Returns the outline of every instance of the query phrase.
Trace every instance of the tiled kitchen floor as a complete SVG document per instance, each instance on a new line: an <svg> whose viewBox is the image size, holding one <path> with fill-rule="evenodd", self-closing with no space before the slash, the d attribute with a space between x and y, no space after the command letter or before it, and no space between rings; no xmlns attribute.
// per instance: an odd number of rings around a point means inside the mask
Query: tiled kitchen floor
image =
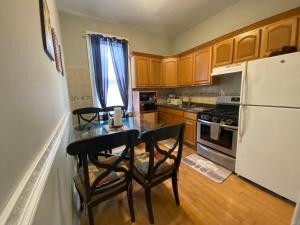
<svg viewBox="0 0 300 225"><path fill-rule="evenodd" d="M171 183L172 182L168 181L152 189L152 201L154 214L155 224L160 225L190 224L203 225L289 225L294 211L294 206L276 197L241 179L235 175L230 176L224 183L219 184L202 175L183 163L180 165L179 190L181 202L181 206L177 207L174 200ZM124 193L99 205L94 211L95 224L100 225L110 225L131 224L128 209L126 193ZM140 185L134 182L134 203L136 220L135 224L141 225L148 224L148 216L144 196L144 192ZM184 156L195 152L187 146L184 150ZM87 224L87 217L82 214L81 221L82 224Z"/></svg>

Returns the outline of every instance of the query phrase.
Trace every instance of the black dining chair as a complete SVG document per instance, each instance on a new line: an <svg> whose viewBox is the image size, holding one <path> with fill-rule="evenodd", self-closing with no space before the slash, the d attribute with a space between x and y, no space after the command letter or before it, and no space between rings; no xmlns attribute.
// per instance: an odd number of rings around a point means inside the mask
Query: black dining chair
<svg viewBox="0 0 300 225"><path fill-rule="evenodd" d="M68 154L79 157L82 162L82 166L78 170L74 177L74 181L76 188L79 193L83 206L88 211L89 224L93 225L94 221L92 209L98 204L111 198L125 191L127 192L128 203L132 222L135 221L132 192L132 172L133 166L134 148L139 134L139 130L130 130L126 131L110 134L72 143L67 148ZM118 156L105 153L108 149L112 149L120 146L124 146L122 153Z"/></svg>
<svg viewBox="0 0 300 225"><path fill-rule="evenodd" d="M146 203L148 211L149 220L152 225L154 222L151 199L151 188L161 183L170 178L172 179L172 185L176 203L179 207L180 204L177 181L177 175L181 160L182 154L183 145L184 129L184 124L180 124L161 128L143 133L141 137L142 142L144 142L146 147L146 152L135 156L133 172L133 176L136 181L144 187L145 193ZM172 148L170 149L166 147L162 149L159 142L170 138L174 138L175 142Z"/></svg>
<svg viewBox="0 0 300 225"><path fill-rule="evenodd" d="M127 110L125 106L107 106L109 107L104 107L103 110L104 114L103 112L103 116L102 119L104 120L108 120L108 115L109 115L113 116L109 113L112 112L113 112L115 108L119 107L120 108L121 108L123 114L123 118L127 118L128 117Z"/></svg>
<svg viewBox="0 0 300 225"><path fill-rule="evenodd" d="M93 107L88 107L84 108L79 108L72 111L73 115L76 115L78 120L78 125L82 124L81 123L81 120L86 121L84 122L90 123L96 120L100 121L100 114L102 111L102 109L101 108Z"/></svg>

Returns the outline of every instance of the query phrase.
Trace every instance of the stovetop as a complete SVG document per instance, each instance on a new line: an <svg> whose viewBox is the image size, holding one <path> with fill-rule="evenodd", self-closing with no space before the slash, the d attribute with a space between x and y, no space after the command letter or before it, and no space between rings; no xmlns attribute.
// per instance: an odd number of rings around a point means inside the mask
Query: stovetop
<svg viewBox="0 0 300 225"><path fill-rule="evenodd" d="M219 123L231 126L238 126L239 108L238 106L218 105L217 104L216 108L203 111L203 112L198 113L198 117L199 119L211 122Z"/></svg>

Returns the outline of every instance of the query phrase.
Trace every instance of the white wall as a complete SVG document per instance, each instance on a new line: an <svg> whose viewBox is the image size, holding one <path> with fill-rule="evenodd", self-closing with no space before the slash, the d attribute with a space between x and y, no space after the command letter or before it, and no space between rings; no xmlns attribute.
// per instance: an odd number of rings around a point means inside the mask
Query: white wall
<svg viewBox="0 0 300 225"><path fill-rule="evenodd" d="M62 37L64 45L66 64L69 67L88 67L88 63L86 47L86 40L82 36L87 30L97 32L129 38L130 50L133 51L137 51L161 55L168 55L170 52L170 42L167 38L154 34L147 33L132 28L95 19L71 14L63 12L61 12L60 17L62 32Z"/></svg>
<svg viewBox="0 0 300 225"><path fill-rule="evenodd" d="M72 169L73 169L71 157L66 154L66 146L68 141L69 133L65 132L60 145L47 181L34 219L33 221L33 225L74 225L79 224L79 220L76 216L75 210L73 213L73 208L76 208L73 205L72 193L73 183L73 173ZM71 122L71 119L69 119L69 126Z"/></svg>
<svg viewBox="0 0 300 225"><path fill-rule="evenodd" d="M251 24L280 13L300 6L300 0L241 0L218 13L208 18L191 29L175 37L172 41L172 53L175 54L184 51L211 40Z"/></svg>
<svg viewBox="0 0 300 225"><path fill-rule="evenodd" d="M1 29L0 42L0 99L1 111L0 122L1 126L0 131L1 154L0 161L0 214L28 168L47 141L64 114L69 108L66 78L59 74L56 70L55 63L48 58L43 49L39 8L39 0L2 0L0 10L0 25ZM60 44L61 42L60 27L57 8L56 10L55 0L47 0L51 15L51 22L56 31ZM51 221L46 212L43 219ZM49 203L47 211L51 211L53 206Z"/></svg>

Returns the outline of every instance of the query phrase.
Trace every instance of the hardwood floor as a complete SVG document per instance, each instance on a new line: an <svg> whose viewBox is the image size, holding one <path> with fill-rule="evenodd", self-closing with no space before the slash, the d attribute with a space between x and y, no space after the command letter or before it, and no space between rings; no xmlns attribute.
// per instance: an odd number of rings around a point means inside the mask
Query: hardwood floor
<svg viewBox="0 0 300 225"><path fill-rule="evenodd" d="M260 189L235 175L230 176L226 181L221 184L215 182L195 171L188 166L182 163L180 167L179 182L179 189L181 204L180 208L176 206L172 190L171 181L168 181L154 188L152 192L152 200L155 224L160 225L190 224L199 225L289 225L294 211L294 206ZM124 193L99 205L94 211L95 224L100 225L112 225L131 224L129 216L126 194ZM134 204L136 221L134 224L140 225L149 224L147 211L144 196L144 192L140 185L134 182ZM184 156L195 152L191 149L185 146L184 151ZM81 219L81 224L87 225L87 218L82 212Z"/></svg>

